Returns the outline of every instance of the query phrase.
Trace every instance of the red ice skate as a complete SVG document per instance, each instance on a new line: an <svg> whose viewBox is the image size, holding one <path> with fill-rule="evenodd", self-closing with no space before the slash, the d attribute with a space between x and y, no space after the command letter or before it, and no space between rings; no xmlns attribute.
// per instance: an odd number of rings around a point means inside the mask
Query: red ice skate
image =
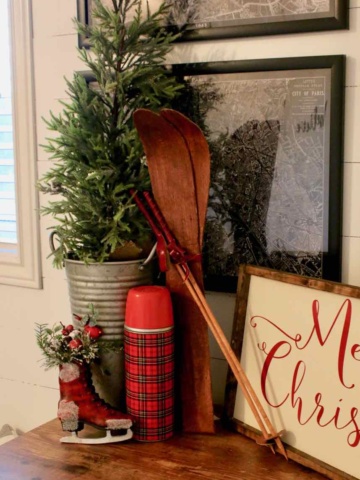
<svg viewBox="0 0 360 480"><path fill-rule="evenodd" d="M60 400L58 406L58 417L60 420L64 431L72 432L72 436L64 437L59 441L66 443L78 443L97 444L119 442L132 438L133 432L129 429L132 425L131 417L113 408L104 402L97 394L92 384L90 371L88 366L83 364L73 362L64 364L60 366L59 378L60 392ZM102 430L106 431L106 436L101 438L80 438L76 433L84 428L84 424L88 424ZM117 433L112 436L112 432Z"/></svg>

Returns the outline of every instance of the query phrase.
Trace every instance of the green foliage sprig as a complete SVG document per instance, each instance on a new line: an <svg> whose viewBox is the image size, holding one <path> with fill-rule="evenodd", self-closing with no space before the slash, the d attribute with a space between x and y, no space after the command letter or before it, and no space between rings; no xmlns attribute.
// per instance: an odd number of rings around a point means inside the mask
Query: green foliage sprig
<svg viewBox="0 0 360 480"><path fill-rule="evenodd" d="M139 108L158 109L171 106L171 102L177 97L182 85L164 66L164 61L177 36L161 27L167 8L164 3L154 13L142 8L142 0L112 0L112 7L107 7L99 0L94 0L91 25L84 25L76 21L78 33L87 37L92 49L78 49L86 74L75 73L72 81L66 80L68 100L61 101L62 111L57 116L50 111L50 118L45 120L48 131L55 133L43 146L55 164L38 182L41 192L58 196L42 209L42 214L52 216L57 222L51 227L60 241L53 253L55 266L61 268L70 251L73 258L87 262L110 260L117 248L130 242L141 243L149 234L148 226L129 196L129 188L149 189L149 175L145 164L142 146L133 123L133 112Z"/></svg>

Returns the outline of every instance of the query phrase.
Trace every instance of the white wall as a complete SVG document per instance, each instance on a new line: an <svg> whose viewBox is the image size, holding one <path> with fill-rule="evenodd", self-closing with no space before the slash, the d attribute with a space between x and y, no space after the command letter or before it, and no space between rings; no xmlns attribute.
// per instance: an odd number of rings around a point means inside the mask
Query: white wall
<svg viewBox="0 0 360 480"><path fill-rule="evenodd" d="M50 260L46 258L49 253L47 228L52 224L48 218L41 218L42 261L44 289L36 291L17 287L0 286L0 428L5 422L25 431L55 417L58 398L56 371L45 372L40 365L40 353L35 343L34 330L35 323L54 323L71 320L64 272L53 269ZM360 286L360 220L358 215L360 200L360 158L357 153L360 149L360 60L360 0L350 0L350 30L239 39L223 40L183 44L176 46L169 60L176 63L304 56L343 54L347 55L345 126L343 256L343 282ZM32 0L33 8L35 70L38 143L42 143L47 133L41 118L47 117L50 109L56 112L60 109L57 100L64 97L65 83L63 77L71 78L73 71L83 69L76 52L77 39L71 19L76 16L76 0ZM226 333L230 335L234 304L234 296L211 293L208 298L216 316L222 324ZM214 397L217 402L222 401L226 363L216 345L212 341ZM50 165L46 153L39 147L38 152L38 170L40 176Z"/></svg>

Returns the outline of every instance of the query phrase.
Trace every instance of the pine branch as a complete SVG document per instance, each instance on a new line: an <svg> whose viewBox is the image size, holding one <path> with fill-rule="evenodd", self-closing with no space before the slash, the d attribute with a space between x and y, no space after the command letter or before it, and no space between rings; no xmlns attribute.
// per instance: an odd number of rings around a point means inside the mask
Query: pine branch
<svg viewBox="0 0 360 480"><path fill-rule="evenodd" d="M83 25L75 21L79 33L87 36L91 45L91 50L79 49L79 56L84 65L84 71L89 71L95 80L89 84L83 76L77 73L66 83L68 100L61 102L62 112L56 115L51 112L45 123L48 129L54 136L47 138L44 147L54 162L53 167L39 180L39 188L44 194L57 195L56 201L51 201L42 209L42 213L53 217L55 223L53 229L61 240L54 254L54 265L61 266L68 255L86 262L107 260L117 247L127 242L140 240L149 235L148 227L140 212L134 206L128 193L129 188L149 189L150 181L144 158L142 146L133 123L133 112L139 108L148 108L155 111L161 108L170 107L181 91L182 84L162 65L177 36L161 28L168 7L163 3L156 12L143 11L140 0L112 0L112 7L107 7L99 0L94 0L95 7L92 15L94 22L90 25Z"/></svg>

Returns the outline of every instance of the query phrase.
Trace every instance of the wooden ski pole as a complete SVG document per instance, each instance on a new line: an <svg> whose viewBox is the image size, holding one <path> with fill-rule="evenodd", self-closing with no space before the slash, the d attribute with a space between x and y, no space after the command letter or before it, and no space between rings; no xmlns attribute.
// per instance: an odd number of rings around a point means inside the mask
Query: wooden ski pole
<svg viewBox="0 0 360 480"><path fill-rule="evenodd" d="M218 323L206 301L204 295L186 262L180 263L173 260L173 264L181 279L188 289L191 296L197 305L202 315L214 336L236 378L243 393L257 421L266 442L270 440L274 440L279 450L287 460L286 451L279 437L270 421L248 379ZM148 192L144 192L144 197L151 211L151 213L143 206L141 201L137 196L135 192L132 192L133 197L155 232L160 231L164 234L167 242L171 247L170 257L176 253L177 260L183 255L184 251L178 246L175 239L167 226L166 221L157 205ZM268 444L273 452L275 453L273 445ZM158 223L154 229L155 221ZM270 430L270 434L266 431Z"/></svg>
<svg viewBox="0 0 360 480"><path fill-rule="evenodd" d="M271 422L261 404L247 377L217 321L212 312L203 294L191 272L186 272L181 264L174 264L175 268L187 287L194 300L199 308L227 361L257 421L261 431L264 436L265 441L274 440L280 452L288 459L286 451L278 433L275 430ZM274 454L275 452L273 446L269 444ZM269 429L270 435L268 434L267 429Z"/></svg>

